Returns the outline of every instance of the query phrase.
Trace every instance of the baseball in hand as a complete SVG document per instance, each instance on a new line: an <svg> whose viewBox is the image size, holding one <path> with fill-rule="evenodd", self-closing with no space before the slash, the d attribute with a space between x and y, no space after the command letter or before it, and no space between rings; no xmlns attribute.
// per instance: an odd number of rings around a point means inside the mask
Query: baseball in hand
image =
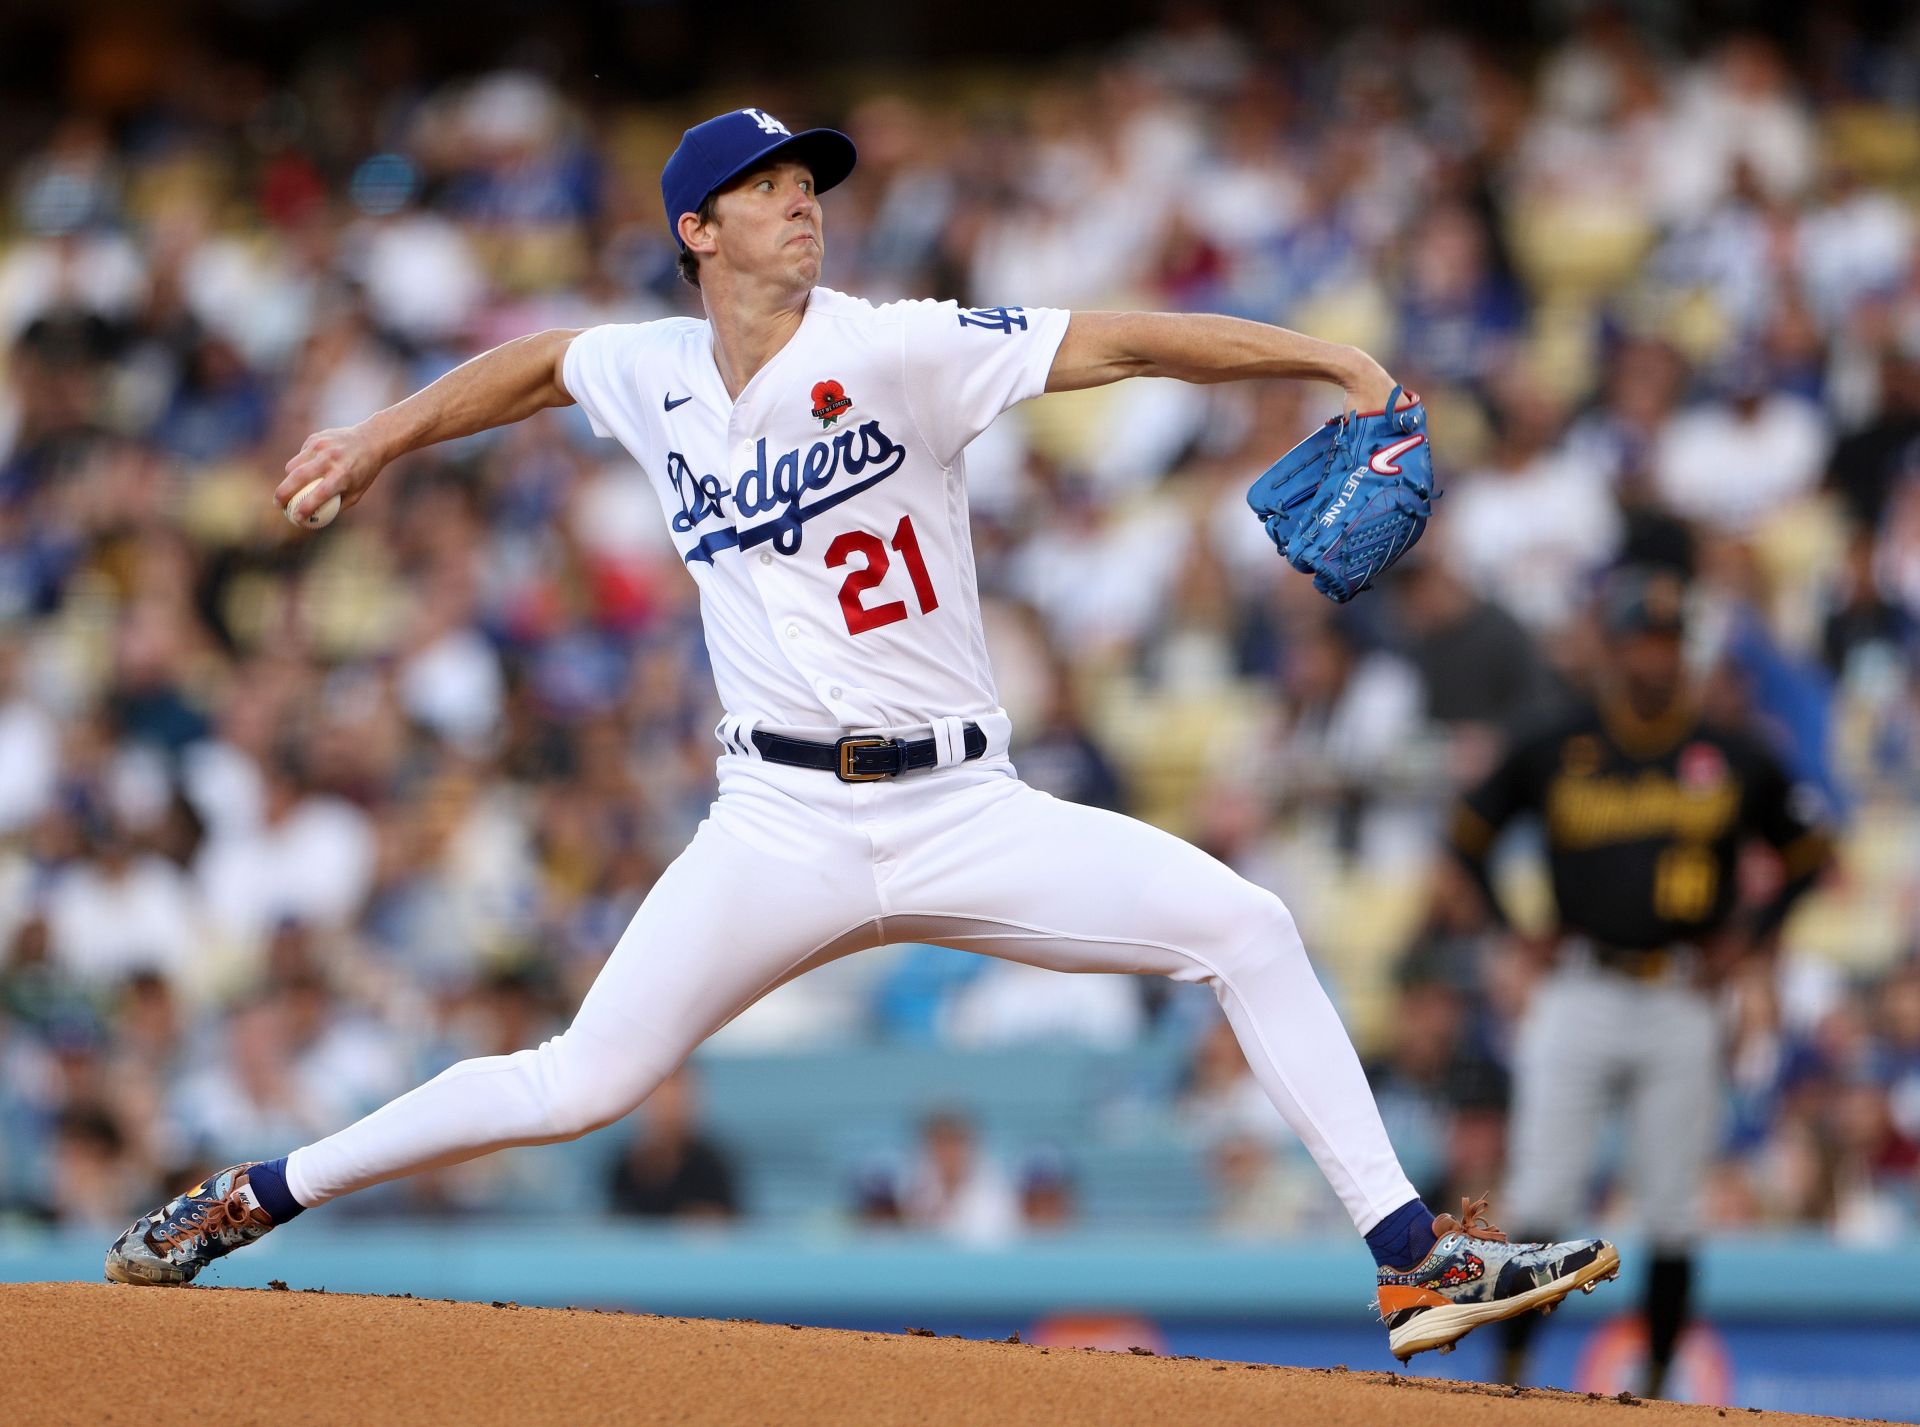
<svg viewBox="0 0 1920 1427"><path fill-rule="evenodd" d="M317 479L302 488L282 511L290 522L311 529L319 529L329 524L338 514L342 505L341 497L336 494L315 509L303 520L294 514L295 506L323 482Z"/></svg>

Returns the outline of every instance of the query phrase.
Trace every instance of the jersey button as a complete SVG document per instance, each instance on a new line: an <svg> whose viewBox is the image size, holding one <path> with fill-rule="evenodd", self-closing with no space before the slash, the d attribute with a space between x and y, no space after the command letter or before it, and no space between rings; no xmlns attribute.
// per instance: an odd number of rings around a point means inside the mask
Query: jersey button
<svg viewBox="0 0 1920 1427"><path fill-rule="evenodd" d="M786 634L788 638L793 639L799 638L801 634L801 627L796 623L790 623L786 628Z"/></svg>
<svg viewBox="0 0 1920 1427"><path fill-rule="evenodd" d="M769 552L764 552L759 555L759 561L764 565L772 564L772 554Z"/></svg>
<svg viewBox="0 0 1920 1427"><path fill-rule="evenodd" d="M835 686L829 690L830 697L837 700L843 697L844 693L843 687Z"/></svg>

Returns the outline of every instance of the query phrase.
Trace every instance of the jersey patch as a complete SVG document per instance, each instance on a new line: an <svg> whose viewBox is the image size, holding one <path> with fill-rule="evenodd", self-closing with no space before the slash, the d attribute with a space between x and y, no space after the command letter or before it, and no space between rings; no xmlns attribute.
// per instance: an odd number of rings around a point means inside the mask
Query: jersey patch
<svg viewBox="0 0 1920 1427"><path fill-rule="evenodd" d="M812 389L812 416L821 422L823 429L830 427L844 414L852 408L853 403L846 395L840 381L825 380L815 384Z"/></svg>
<svg viewBox="0 0 1920 1427"><path fill-rule="evenodd" d="M1691 789L1706 789L1715 786L1727 776L1728 770L1727 760L1720 750L1710 743L1700 741L1691 743L1682 749L1677 760L1677 779L1682 786Z"/></svg>
<svg viewBox="0 0 1920 1427"><path fill-rule="evenodd" d="M964 327L976 327L999 332L1004 335L1010 335L1016 330L1026 331L1028 323L1023 307L996 306L958 309L958 324Z"/></svg>

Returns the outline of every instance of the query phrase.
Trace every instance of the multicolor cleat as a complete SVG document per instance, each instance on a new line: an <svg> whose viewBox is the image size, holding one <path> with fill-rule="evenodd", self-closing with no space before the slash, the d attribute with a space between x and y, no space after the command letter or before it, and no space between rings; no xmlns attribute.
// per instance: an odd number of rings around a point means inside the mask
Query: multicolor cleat
<svg viewBox="0 0 1920 1427"><path fill-rule="evenodd" d="M207 1264L261 1237L275 1226L250 1186L248 1174L257 1162L228 1167L129 1227L106 1254L105 1277L111 1281L135 1285L178 1286L189 1283Z"/></svg>
<svg viewBox="0 0 1920 1427"><path fill-rule="evenodd" d="M1486 1197L1463 1203L1461 1217L1439 1214L1432 1225L1438 1241L1422 1261L1407 1269L1380 1268L1377 1293L1380 1316L1388 1327L1390 1352L1404 1364L1416 1353L1432 1349L1450 1353L1457 1340L1479 1326L1536 1310L1547 1314L1576 1288L1590 1293L1599 1283L1617 1277L1620 1270L1618 1251L1604 1239L1585 1239L1554 1243L1512 1243L1484 1219Z"/></svg>

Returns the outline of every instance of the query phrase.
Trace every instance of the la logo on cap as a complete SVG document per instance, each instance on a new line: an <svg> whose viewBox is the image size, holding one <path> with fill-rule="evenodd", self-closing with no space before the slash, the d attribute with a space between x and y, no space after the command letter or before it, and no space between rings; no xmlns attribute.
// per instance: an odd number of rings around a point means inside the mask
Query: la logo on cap
<svg viewBox="0 0 1920 1427"><path fill-rule="evenodd" d="M794 133L782 121L760 107L745 107L725 112L688 129L661 171L661 193L669 230L683 249L677 226L682 216L699 211L704 201L732 181L766 165L788 160L804 166L810 171L813 195L824 193L846 178L854 167L856 151L851 139L836 130L816 128Z"/></svg>

